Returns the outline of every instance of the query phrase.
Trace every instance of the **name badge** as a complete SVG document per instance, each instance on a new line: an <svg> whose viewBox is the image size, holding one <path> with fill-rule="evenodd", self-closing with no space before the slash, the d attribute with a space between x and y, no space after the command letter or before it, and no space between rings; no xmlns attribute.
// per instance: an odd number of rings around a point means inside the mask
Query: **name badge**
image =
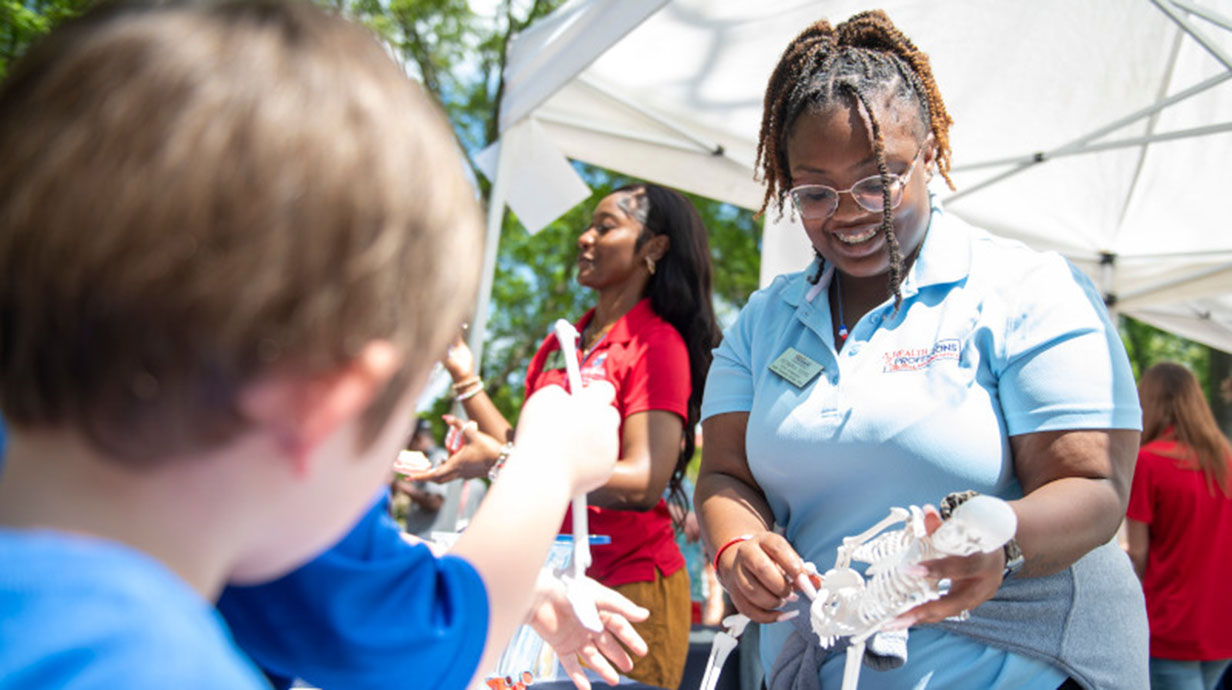
<svg viewBox="0 0 1232 690"><path fill-rule="evenodd" d="M821 372L824 367L793 348L789 348L769 365L769 369L791 383L798 388L801 388Z"/></svg>

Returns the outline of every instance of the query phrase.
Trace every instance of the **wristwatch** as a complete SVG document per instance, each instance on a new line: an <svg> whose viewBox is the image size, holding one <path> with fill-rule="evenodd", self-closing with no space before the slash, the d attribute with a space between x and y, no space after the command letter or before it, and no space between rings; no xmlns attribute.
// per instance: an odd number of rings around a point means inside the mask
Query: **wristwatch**
<svg viewBox="0 0 1232 690"><path fill-rule="evenodd" d="M1003 552L1005 556L1005 566L1003 572L1003 581L1018 572L1024 565L1025 559L1016 539L1012 538L1003 547ZM949 519L955 508L979 493L973 490L950 493L941 501L939 511L943 519Z"/></svg>
<svg viewBox="0 0 1232 690"><path fill-rule="evenodd" d="M1003 571L1003 581L1013 575L1021 569L1025 563L1025 559L1016 539L1012 538L1004 545L1003 550L1005 557L1005 567Z"/></svg>

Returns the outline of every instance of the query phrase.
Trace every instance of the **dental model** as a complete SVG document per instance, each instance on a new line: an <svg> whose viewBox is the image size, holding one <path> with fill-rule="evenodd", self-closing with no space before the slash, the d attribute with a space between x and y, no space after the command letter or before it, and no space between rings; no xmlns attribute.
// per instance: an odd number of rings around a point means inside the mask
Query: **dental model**
<svg viewBox="0 0 1232 690"><path fill-rule="evenodd" d="M426 471L432 468L432 464L422 452L409 450L402 450L393 464L394 471L403 475L412 475Z"/></svg>
<svg viewBox="0 0 1232 690"><path fill-rule="evenodd" d="M823 648L830 648L841 638L849 638L841 690L856 690L867 639L907 610L942 596L941 588L932 580L905 572L911 565L946 556L966 556L978 551L988 553L1000 549L1016 534L1017 516L1004 500L978 494L957 507L931 536L926 533L923 510L916 506L891 508L888 516L861 534L844 538L834 567L821 576L821 586L815 590L805 573L796 579L798 587L811 599L810 626ZM701 690L713 690L723 664L749 619L739 615L724 619L725 631L716 634ZM864 576L850 566L853 560L869 564ZM804 564L809 574L818 572L812 563ZM883 532L897 523L904 523L900 530Z"/></svg>

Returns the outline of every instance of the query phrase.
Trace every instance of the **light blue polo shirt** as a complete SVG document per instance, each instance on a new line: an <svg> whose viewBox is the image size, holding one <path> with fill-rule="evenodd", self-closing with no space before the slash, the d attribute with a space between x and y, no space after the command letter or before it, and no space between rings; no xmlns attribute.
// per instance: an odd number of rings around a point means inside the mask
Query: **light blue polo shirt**
<svg viewBox="0 0 1232 690"><path fill-rule="evenodd" d="M841 353L835 350L826 290L834 270L828 266L815 287L806 280L818 267L781 277L753 295L716 350L706 385L701 419L728 412L749 412L746 451L751 472L765 494L778 523L800 555L823 571L832 566L841 538L859 533L887 515L890 506L935 504L949 492L971 489L1012 500L1023 495L1013 470L1009 436L1060 429L1141 429L1135 384L1123 346L1092 283L1059 255L1039 252L972 227L934 206L925 242L901 286L903 303L896 313L892 296L855 323ZM770 370L772 362L791 347L823 368L801 387ZM763 662L771 664L790 628L784 624L764 627ZM873 689L878 673L865 671L859 684Z"/></svg>

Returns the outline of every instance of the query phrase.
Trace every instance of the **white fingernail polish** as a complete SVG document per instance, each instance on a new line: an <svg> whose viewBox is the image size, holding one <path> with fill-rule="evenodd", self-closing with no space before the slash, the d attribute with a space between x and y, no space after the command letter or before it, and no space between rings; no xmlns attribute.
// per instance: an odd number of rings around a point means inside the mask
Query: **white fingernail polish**
<svg viewBox="0 0 1232 690"><path fill-rule="evenodd" d="M800 573L795 580L796 586L811 600L815 599L817 595L817 591L810 579L808 574L804 573Z"/></svg>
<svg viewBox="0 0 1232 690"><path fill-rule="evenodd" d="M792 610L781 614L776 618L776 622L782 622L790 620L795 618L799 615L800 611L798 610Z"/></svg>

